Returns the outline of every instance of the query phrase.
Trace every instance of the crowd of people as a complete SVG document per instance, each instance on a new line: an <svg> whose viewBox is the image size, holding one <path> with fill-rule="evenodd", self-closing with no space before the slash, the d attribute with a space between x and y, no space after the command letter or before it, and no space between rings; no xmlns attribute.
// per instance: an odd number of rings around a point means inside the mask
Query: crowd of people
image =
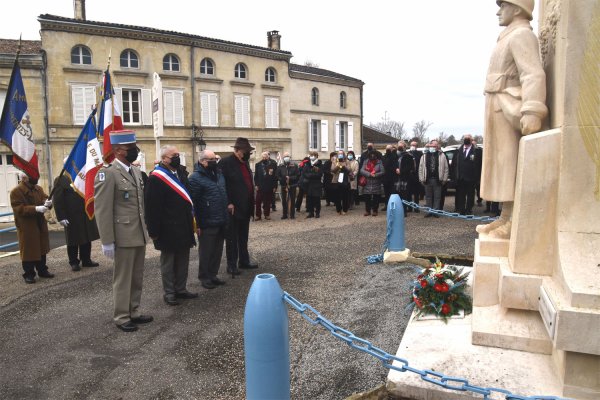
<svg viewBox="0 0 600 400"><path fill-rule="evenodd" d="M418 204L424 198L427 206L436 209L443 208L443 188L451 174L456 184L456 212L471 213L480 175L481 153L470 135L465 135L463 144L455 151L453 169L436 140L426 143L425 152L417 150L417 142L389 144L383 154L370 143L358 159L353 151L333 151L324 162L314 150L298 163L292 161L289 153L284 152L279 164L265 151L252 172L249 162L253 148L247 138L237 138L230 155L222 159L211 150L202 150L191 174L183 167L177 146L165 145L160 150L160 159L155 161L155 167L147 176L139 167L135 131L111 131L110 139L115 160L99 170L95 179L95 218L87 218L83 198L73 189L68 176L56 177L53 199L49 199L37 182L23 174L20 184L11 192L25 283L35 283L35 274L42 278L53 278L46 264L46 255L50 249L47 223L44 214L54 206L57 220L65 229L69 265L73 271L99 266L91 257L91 243L100 238L103 254L114 261L113 286L113 321L119 329L128 332L137 330L139 324L150 323L154 318L139 311L142 288L146 244L151 241L159 252L164 303L176 307L184 299L195 299L199 295L187 290L190 250L197 245L199 258L198 277L204 289L214 289L227 283L218 276L224 249L227 261L226 272L234 277L246 269L255 269L259 266L251 260L248 247L250 221L270 220L279 193L282 219L320 218L322 200L341 217L364 202L364 216L378 216L380 210L385 211L390 195L398 193L402 199ZM420 211L405 205L405 214ZM424 217L438 217L431 212ZM300 213L305 200L305 213Z"/></svg>

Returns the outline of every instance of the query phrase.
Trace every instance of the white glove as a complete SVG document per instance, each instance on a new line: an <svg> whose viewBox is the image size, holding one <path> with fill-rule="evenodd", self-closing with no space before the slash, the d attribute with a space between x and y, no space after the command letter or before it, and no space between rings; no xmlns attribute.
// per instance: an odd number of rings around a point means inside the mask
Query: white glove
<svg viewBox="0 0 600 400"><path fill-rule="evenodd" d="M114 243L113 243L105 245L103 243L102 246L102 251L103 253L107 258L114 259L115 253L115 247Z"/></svg>
<svg viewBox="0 0 600 400"><path fill-rule="evenodd" d="M69 225L69 221L66 219L59 221L59 224L63 226L63 227L67 227Z"/></svg>
<svg viewBox="0 0 600 400"><path fill-rule="evenodd" d="M35 208L36 212L43 213L44 213L49 210L48 209L46 206L36 206Z"/></svg>
<svg viewBox="0 0 600 400"><path fill-rule="evenodd" d="M45 207L50 208L52 207L52 200L49 199L45 201L44 204Z"/></svg>

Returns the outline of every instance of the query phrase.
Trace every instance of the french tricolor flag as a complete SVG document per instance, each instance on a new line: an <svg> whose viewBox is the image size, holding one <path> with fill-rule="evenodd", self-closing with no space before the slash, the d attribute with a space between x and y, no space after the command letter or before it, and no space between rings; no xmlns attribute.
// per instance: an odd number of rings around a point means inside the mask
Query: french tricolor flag
<svg viewBox="0 0 600 400"><path fill-rule="evenodd" d="M103 81L103 87L101 104L100 109L100 114L98 120L98 131L100 136L103 136L103 155L105 163L110 163L114 158L110 141L110 132L124 129L119 105L115 98L109 70L107 69L104 74Z"/></svg>
<svg viewBox="0 0 600 400"><path fill-rule="evenodd" d="M24 88L18 60L15 60L0 121L0 139L4 144L10 148L13 153L13 162L15 167L23 171L31 178L36 180L39 179L38 159L35 150L34 140L30 117Z"/></svg>

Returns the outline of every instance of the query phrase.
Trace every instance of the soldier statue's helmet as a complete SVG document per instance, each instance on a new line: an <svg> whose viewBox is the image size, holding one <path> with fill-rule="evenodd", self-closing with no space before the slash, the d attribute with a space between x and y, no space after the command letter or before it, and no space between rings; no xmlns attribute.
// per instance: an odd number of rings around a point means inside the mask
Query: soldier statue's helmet
<svg viewBox="0 0 600 400"><path fill-rule="evenodd" d="M136 136L134 131L130 130L117 130L115 131L111 131L109 137L110 135L110 141L111 145L118 145L136 143Z"/></svg>
<svg viewBox="0 0 600 400"><path fill-rule="evenodd" d="M497 5L499 6L504 2L512 4L517 6L524 10L527 15L530 22L533 18L534 2L534 0L496 0Z"/></svg>

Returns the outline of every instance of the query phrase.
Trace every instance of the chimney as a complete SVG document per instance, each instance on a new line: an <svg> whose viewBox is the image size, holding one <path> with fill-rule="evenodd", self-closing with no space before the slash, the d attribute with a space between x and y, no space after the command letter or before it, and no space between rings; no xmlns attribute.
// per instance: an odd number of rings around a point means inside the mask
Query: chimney
<svg viewBox="0 0 600 400"><path fill-rule="evenodd" d="M85 5L85 0L74 0L74 18L78 20L86 20Z"/></svg>
<svg viewBox="0 0 600 400"><path fill-rule="evenodd" d="M280 50L281 35L280 35L278 31L274 30L267 33L268 37L268 47L271 49L276 50Z"/></svg>

